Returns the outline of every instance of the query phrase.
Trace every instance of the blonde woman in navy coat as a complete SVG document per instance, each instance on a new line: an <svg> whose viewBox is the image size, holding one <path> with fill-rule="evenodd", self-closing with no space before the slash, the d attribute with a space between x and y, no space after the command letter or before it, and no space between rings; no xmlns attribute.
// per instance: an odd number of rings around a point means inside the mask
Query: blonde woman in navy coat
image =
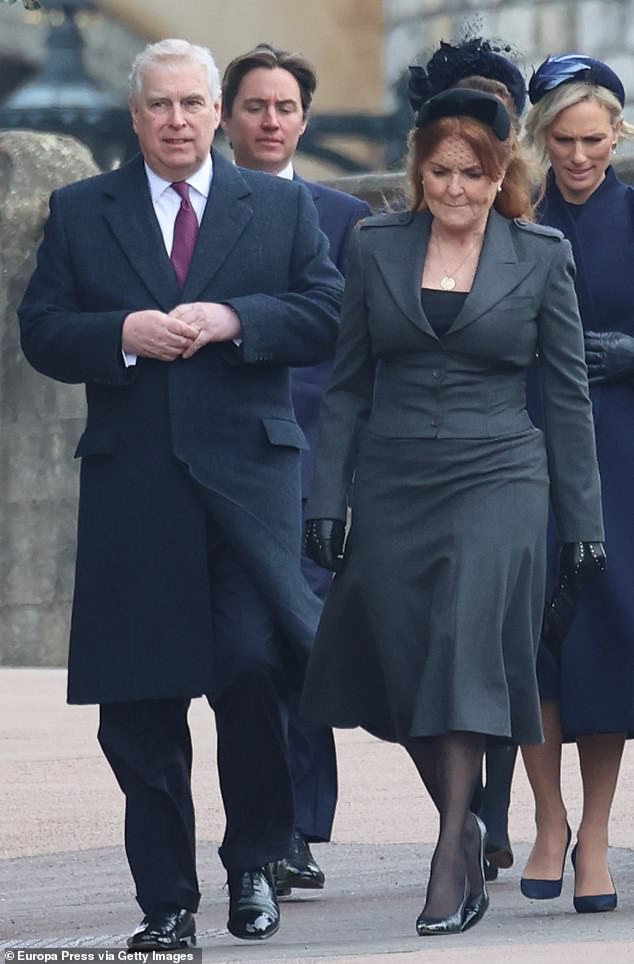
<svg viewBox="0 0 634 964"><path fill-rule="evenodd" d="M461 932L479 922L488 905L482 862L483 833L469 806L487 737L518 743L540 743L542 734L535 659L543 612L549 488L563 543L591 542L600 556L603 533L598 470L570 246L558 232L520 218L531 213L531 183L504 105L491 94L463 89L443 92L421 105L411 146L412 211L366 219L353 237L333 379L323 401L315 475L307 509L306 549L316 561L337 571L321 620L304 690L303 710L307 716L338 727L360 727L405 747L440 813L440 827L424 907L415 924L420 936ZM541 357L548 419L545 434L533 427L525 408L525 377L538 349ZM353 520L344 553L344 525L350 506Z"/></svg>
<svg viewBox="0 0 634 964"><path fill-rule="evenodd" d="M561 788L561 741L576 741L583 792L583 810L571 856L575 871L573 905L578 913L609 912L617 907L617 893L608 868L609 819L626 737L634 735L634 602L631 589L634 560L631 485L634 469L634 316L631 279L634 260L634 188L620 181L611 164L619 141L634 137L634 127L623 120L625 92L619 76L605 63L578 53L549 57L536 71L528 87L532 105L527 117L527 138L549 170L544 200L540 206L540 221L560 229L571 243L576 265L576 288L583 325L602 485L606 535L611 560L607 575L585 593L556 662L545 647L540 648L538 670L543 709L545 745L525 748L524 758L536 805L536 840L522 875L522 893L533 900L560 897L565 859L572 836Z"/></svg>

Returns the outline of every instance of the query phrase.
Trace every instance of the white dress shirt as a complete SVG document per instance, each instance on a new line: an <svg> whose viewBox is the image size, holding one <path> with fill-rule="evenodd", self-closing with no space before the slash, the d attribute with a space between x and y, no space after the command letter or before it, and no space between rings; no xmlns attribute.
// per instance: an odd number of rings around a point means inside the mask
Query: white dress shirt
<svg viewBox="0 0 634 964"><path fill-rule="evenodd" d="M146 162L145 169L153 205L168 256L171 254L175 219L181 206L181 197L171 186L171 182L164 179L155 173ZM199 169L185 181L190 186L189 199L200 226L210 190L213 173L213 165L210 153ZM136 364L137 358L135 354L123 352L126 367Z"/></svg>
<svg viewBox="0 0 634 964"><path fill-rule="evenodd" d="M294 170L292 161L289 160L287 164L282 170L278 172L277 176L286 179L292 180L294 176Z"/></svg>

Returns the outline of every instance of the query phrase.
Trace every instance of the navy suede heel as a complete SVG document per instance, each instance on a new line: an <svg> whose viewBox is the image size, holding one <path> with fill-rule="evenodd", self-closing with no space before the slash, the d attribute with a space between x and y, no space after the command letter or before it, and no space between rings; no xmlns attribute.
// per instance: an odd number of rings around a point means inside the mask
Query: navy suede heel
<svg viewBox="0 0 634 964"><path fill-rule="evenodd" d="M576 912L581 914L586 913L599 913L612 911L616 909L618 902L618 896L615 888L613 893L599 895L573 896L573 905ZM571 853L571 861L576 872L576 859L577 845L576 843Z"/></svg>
<svg viewBox="0 0 634 964"><path fill-rule="evenodd" d="M558 898L561 894L566 856L571 842L571 828L567 824L567 840L563 856L561 876L555 880L522 877L520 883L520 888L523 895L529 899L540 900L548 900Z"/></svg>

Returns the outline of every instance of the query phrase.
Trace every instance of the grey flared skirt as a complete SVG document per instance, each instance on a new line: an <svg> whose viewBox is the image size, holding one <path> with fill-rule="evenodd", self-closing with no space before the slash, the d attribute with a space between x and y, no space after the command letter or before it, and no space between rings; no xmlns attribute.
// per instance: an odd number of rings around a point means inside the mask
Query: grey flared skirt
<svg viewBox="0 0 634 964"><path fill-rule="evenodd" d="M351 525L342 572L335 576L321 619L308 670L301 710L306 717L338 727L361 726L383 739L398 742L460 730L482 733L519 743L541 743L542 733L535 663L543 612L548 504L548 474L542 433L531 429L515 436L491 439L395 439L364 433L355 477Z"/></svg>

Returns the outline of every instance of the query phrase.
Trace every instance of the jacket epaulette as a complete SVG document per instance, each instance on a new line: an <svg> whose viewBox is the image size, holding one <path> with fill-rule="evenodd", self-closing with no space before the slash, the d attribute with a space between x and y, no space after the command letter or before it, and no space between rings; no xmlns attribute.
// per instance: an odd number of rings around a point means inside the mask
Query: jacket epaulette
<svg viewBox="0 0 634 964"><path fill-rule="evenodd" d="M551 237L558 240L563 239L564 235L559 229L549 226L529 221L522 218L514 218L513 221L516 226L523 230L537 234Z"/></svg>
<svg viewBox="0 0 634 964"><path fill-rule="evenodd" d="M413 218L413 212L409 211L404 211L400 212L381 212L368 216L358 223L361 229L371 227L385 227L397 224L408 224Z"/></svg>

